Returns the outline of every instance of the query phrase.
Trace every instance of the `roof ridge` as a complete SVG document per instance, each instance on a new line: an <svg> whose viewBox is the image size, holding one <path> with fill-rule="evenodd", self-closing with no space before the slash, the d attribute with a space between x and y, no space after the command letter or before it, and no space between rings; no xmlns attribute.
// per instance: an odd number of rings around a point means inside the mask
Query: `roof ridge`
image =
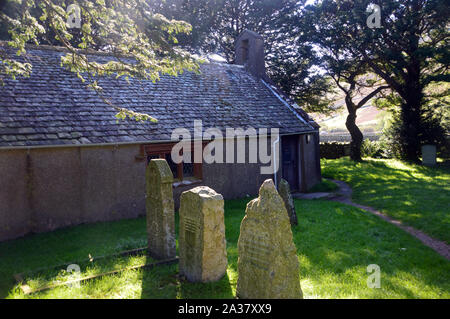
<svg viewBox="0 0 450 319"><path fill-rule="evenodd" d="M301 107L291 98L271 79L267 76L262 80L273 89L274 93L278 94L293 110L295 113L300 115L308 124L316 129L320 127L313 118L311 118L307 112L302 109L304 108Z"/></svg>
<svg viewBox="0 0 450 319"><path fill-rule="evenodd" d="M37 45L28 43L25 45L26 49L42 51L59 52L65 52L70 53L70 50L63 46L41 44ZM82 53L86 53L90 55L106 57L115 57L115 56L127 58L133 58L131 55L117 54L110 52L100 51L92 49L80 49L76 48L74 49ZM206 61L210 64L215 64L234 68L239 69L244 69L244 66L232 63L215 61L211 60L206 57ZM8 47L8 41L4 40L0 40L0 47L6 47L9 49L13 50L13 47Z"/></svg>
<svg viewBox="0 0 450 319"><path fill-rule="evenodd" d="M34 44L26 43L25 46L26 49L35 50L45 51L60 52L65 52L70 53L69 49L63 46L43 44L38 45ZM131 55L119 54L115 54L111 52L100 51L92 49L85 49L73 48L81 53L86 53L90 55L105 56L113 57L115 56L131 58L133 57ZM9 46L8 41L4 40L0 40L0 46L7 47L12 50L16 48Z"/></svg>

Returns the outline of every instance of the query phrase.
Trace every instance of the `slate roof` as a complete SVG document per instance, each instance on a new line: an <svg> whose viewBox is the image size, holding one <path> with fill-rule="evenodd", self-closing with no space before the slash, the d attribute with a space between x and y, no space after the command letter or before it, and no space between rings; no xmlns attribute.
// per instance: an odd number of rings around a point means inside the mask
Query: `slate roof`
<svg viewBox="0 0 450 319"><path fill-rule="evenodd" d="M95 92L89 89L72 73L60 66L60 57L65 53L54 50L33 48L27 50L27 59L34 65L31 77L14 80L6 79L4 87L0 85L0 147L118 143L145 143L170 140L172 129L183 127L193 131L193 120L202 120L204 130L210 127L218 127L224 132L226 127L237 128L279 128L281 134L289 134L300 133L314 130L313 122L305 115L301 116L283 102L260 80L251 75L241 66L217 63L206 63L201 66L201 73L186 72L178 77L164 76L156 83L131 79L129 85L125 80L105 77L98 80L106 95L114 104L139 112L146 113L158 119L158 123L142 123L131 120L115 120L116 111L105 103ZM110 59L101 55L98 59Z"/></svg>

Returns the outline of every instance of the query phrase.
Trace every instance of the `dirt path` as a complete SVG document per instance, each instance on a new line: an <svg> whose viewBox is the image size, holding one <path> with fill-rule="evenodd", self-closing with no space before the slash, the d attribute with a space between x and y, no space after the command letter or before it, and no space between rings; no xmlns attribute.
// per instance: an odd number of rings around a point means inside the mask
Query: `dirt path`
<svg viewBox="0 0 450 319"><path fill-rule="evenodd" d="M396 220L371 207L355 203L351 201L352 190L350 186L344 182L336 180L331 180L339 186L338 191L333 195L325 197L326 199L339 202L359 208L369 212L400 228L405 231L417 238L423 243L434 250L439 254L444 257L448 260L450 260L450 246L444 242L433 238L422 232L412 227L404 225L401 221Z"/></svg>

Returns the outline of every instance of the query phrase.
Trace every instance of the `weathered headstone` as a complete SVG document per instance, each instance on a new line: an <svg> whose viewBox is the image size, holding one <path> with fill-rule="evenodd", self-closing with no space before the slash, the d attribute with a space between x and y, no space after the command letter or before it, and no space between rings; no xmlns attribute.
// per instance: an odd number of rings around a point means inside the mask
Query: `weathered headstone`
<svg viewBox="0 0 450 319"><path fill-rule="evenodd" d="M238 277L236 294L239 298L266 299L303 298L299 280L299 265L288 215L282 199L278 193L272 180L264 181L259 191L259 197L247 204L246 215L241 223L240 234L238 242Z"/></svg>
<svg viewBox="0 0 450 319"><path fill-rule="evenodd" d="M287 210L291 225L298 225L298 222L296 213L293 199L291 193L289 184L286 180L282 179L281 180L279 184L278 189L280 195L283 200L286 210Z"/></svg>
<svg viewBox="0 0 450 319"><path fill-rule="evenodd" d="M437 161L436 153L437 151L436 145L424 145L421 147L422 153L422 161L423 165L434 166L436 165Z"/></svg>
<svg viewBox="0 0 450 319"><path fill-rule="evenodd" d="M152 159L148 165L146 173L146 198L147 228L149 254L153 257L159 259L170 259L176 256L174 204L172 187L173 179L173 175L167 162L163 159Z"/></svg>
<svg viewBox="0 0 450 319"><path fill-rule="evenodd" d="M179 263L180 274L185 276L190 282L207 282L216 281L222 278L226 272L227 266L227 260L224 219L224 202L223 197L212 189L208 187L201 186L182 193L180 201L180 226L179 249L180 258Z"/></svg>

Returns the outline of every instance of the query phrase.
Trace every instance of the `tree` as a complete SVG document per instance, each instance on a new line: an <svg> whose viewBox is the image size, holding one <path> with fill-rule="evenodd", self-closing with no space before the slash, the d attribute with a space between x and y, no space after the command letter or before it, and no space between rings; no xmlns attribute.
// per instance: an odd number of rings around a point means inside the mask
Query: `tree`
<svg viewBox="0 0 450 319"><path fill-rule="evenodd" d="M246 29L265 35L268 45L271 39L267 36L271 34L274 19L297 6L299 2L295 0L178 0L156 0L153 4L154 10L172 18L184 20L194 25L192 35L185 39L184 43L199 52L203 52L220 51L229 63L233 63L234 59L235 39Z"/></svg>
<svg viewBox="0 0 450 319"><path fill-rule="evenodd" d="M329 94L332 93L333 86L330 78L323 74L323 70L317 68L320 64L320 59L314 50L314 44L307 41L298 41L298 32L296 27L291 24L291 18L295 13L297 9L292 10L284 10L274 21L268 36L270 45L267 56L267 73L273 82L274 82L285 92L308 112L322 113L326 114L331 112Z"/></svg>
<svg viewBox="0 0 450 319"><path fill-rule="evenodd" d="M336 3L329 1L323 1L320 5L310 6L298 11L289 19L291 23L287 23L284 32L289 32L288 27L297 30L296 42L304 45L308 43L314 50L317 57L316 61L319 67L324 71L324 75L330 77L339 90L343 93L348 115L345 124L351 136L350 151L351 160L361 161L361 148L363 140L363 134L356 124L357 111L384 89L389 88L378 78L370 73L369 65L364 60L363 56L358 52L352 51L348 48L358 44L347 37L352 27L348 22L348 16L336 14ZM329 105L318 110L322 113L329 109ZM356 98L361 98L357 102Z"/></svg>
<svg viewBox="0 0 450 319"><path fill-rule="evenodd" d="M366 66L356 63L343 68L341 66L334 69L333 67L329 68L329 75L335 82L339 89L343 92L345 97L344 99L348 114L345 125L351 135L350 152L350 158L355 161L361 161L361 148L363 141L363 134L356 124L357 112L360 108L367 104L371 99L377 96L381 91L390 88L386 85L381 85L379 81L370 77ZM361 98L358 102L354 99L356 95Z"/></svg>
<svg viewBox="0 0 450 319"><path fill-rule="evenodd" d="M172 18L184 20L189 22L194 26L191 34L180 39L180 43L196 53L221 53L229 63L233 63L235 56L235 40L243 30L248 29L256 32L264 36L265 44L267 73L273 82L304 108L309 111L324 110L325 105L322 98L330 87L330 83L312 68L316 63L316 58L310 45L305 45L294 41L295 33L293 28L284 28L288 17L305 3L306 0L182 0L159 0L153 2L154 10Z"/></svg>
<svg viewBox="0 0 450 319"><path fill-rule="evenodd" d="M450 130L450 84L447 82L438 82L427 87L424 92L424 97L421 109L422 128L419 136L421 141L425 144L430 144L435 145L444 153L448 146L446 135ZM402 154L401 135L403 124L401 120L401 111L400 107L402 99L396 92L389 92L389 94L383 94L375 100L377 107L388 110L393 115L383 131L382 143L386 145L386 151L388 155L395 157L401 158Z"/></svg>
<svg viewBox="0 0 450 319"><path fill-rule="evenodd" d="M67 54L62 57L62 64L71 71L76 73L80 80L88 83L88 87L94 89L104 100L118 111L116 117L123 119L127 117L139 120L157 121L149 115L134 112L114 105L104 96L96 80L96 76L112 75L125 78L132 77L157 81L161 74L177 75L185 70L196 70L198 66L197 61L187 52L175 46L177 42L176 34L190 32L191 26L186 22L166 19L163 15L155 13L145 0L116 0L74 1L80 10L81 25L76 31L66 22L76 13L74 9L68 10L65 0L43 0L38 2L29 0L8 1L6 10L0 12L1 23L8 28L9 36L8 46L16 51L18 56L26 53L26 43L33 43L37 45L43 42L62 45L67 49ZM29 76L32 70L32 65L12 56L11 50L4 46L0 46L0 82L6 77ZM91 56L93 48L110 54L114 58L107 62L100 62Z"/></svg>
<svg viewBox="0 0 450 319"><path fill-rule="evenodd" d="M307 8L299 15L303 20L297 19L297 23L302 23L303 28L310 25L319 26L328 36L340 40L333 42L337 45L345 45L345 54L343 58L353 59L369 66L372 72L379 76L401 98L400 119L401 126L399 138L402 157L409 161L417 162L420 151L421 137L425 136L426 125L423 111L424 99L424 89L430 84L436 81L448 81L450 77L448 70L450 58L448 50L449 30L448 26L449 6L448 1L440 0L393 0L389 1L341 0L322 0ZM373 15L381 21L379 27L371 21ZM304 29L299 29L301 35Z"/></svg>
<svg viewBox="0 0 450 319"><path fill-rule="evenodd" d="M401 97L400 114L401 123L399 134L399 139L402 157L407 161L418 162L421 143L426 142L425 138L430 127L427 112L423 107L428 103L424 97L424 91L431 83L450 80L449 67L450 56L448 48L450 4L443 0L409 0L407 1L377 1L381 8L381 28L372 29L364 28L353 35L362 38L360 46L355 49L362 53L374 72L380 76ZM360 10L367 5L367 1L359 1L355 9Z"/></svg>

